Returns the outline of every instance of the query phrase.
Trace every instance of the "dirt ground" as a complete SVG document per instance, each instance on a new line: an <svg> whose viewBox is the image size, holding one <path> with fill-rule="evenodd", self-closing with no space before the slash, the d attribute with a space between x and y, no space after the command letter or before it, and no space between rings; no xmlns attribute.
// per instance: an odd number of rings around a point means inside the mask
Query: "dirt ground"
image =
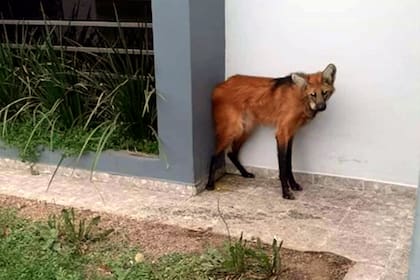
<svg viewBox="0 0 420 280"><path fill-rule="evenodd" d="M227 238L226 236L212 233L211 229L203 229L199 231L191 230L173 226L128 218L107 213L98 213L86 210L80 210L79 215L86 217L101 215L101 227L106 228L112 228L115 230L112 237L115 241L124 240L135 246L139 246L143 250L145 254L151 258L156 258L172 252L199 253L204 251L210 246L216 247L223 245ZM354 262L346 258L333 254L325 252L304 252L282 248L281 252L283 271L281 278L283 280L336 280L343 279L349 268L353 266ZM58 214L63 207L55 204L50 204L40 201L29 200L11 196L0 195L0 207L17 209L19 215L25 218L36 220L46 219L50 214Z"/></svg>

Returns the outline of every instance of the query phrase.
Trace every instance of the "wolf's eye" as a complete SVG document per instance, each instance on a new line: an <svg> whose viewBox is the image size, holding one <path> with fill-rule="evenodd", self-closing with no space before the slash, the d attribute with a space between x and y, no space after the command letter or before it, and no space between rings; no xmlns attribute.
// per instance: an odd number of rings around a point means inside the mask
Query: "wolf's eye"
<svg viewBox="0 0 420 280"><path fill-rule="evenodd" d="M312 97L316 97L316 93L314 92L310 94Z"/></svg>
<svg viewBox="0 0 420 280"><path fill-rule="evenodd" d="M324 92L323 90L322 95L324 97L328 95L328 92Z"/></svg>

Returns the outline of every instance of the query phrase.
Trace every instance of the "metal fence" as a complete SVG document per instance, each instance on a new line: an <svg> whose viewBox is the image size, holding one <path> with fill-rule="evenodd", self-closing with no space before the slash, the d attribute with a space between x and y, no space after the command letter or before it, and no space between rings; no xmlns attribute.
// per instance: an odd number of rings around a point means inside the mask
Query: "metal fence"
<svg viewBox="0 0 420 280"><path fill-rule="evenodd" d="M153 40L151 8L151 0L118 1L118 7L112 0L103 0L99 1L91 0L31 0L19 5L19 1L4 0L0 6L0 22L1 32L0 42L4 43L6 35L8 43L13 43L10 47L19 47L23 44L33 43L35 37L46 34L46 32L52 32L55 49L65 46L65 51L73 52L77 51L99 53L121 53L133 55L153 55Z"/></svg>

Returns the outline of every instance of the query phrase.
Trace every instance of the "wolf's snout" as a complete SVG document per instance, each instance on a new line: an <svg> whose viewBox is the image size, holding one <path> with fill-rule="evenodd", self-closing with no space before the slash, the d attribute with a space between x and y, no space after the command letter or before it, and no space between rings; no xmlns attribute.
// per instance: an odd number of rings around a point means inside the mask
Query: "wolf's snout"
<svg viewBox="0 0 420 280"><path fill-rule="evenodd" d="M325 103L317 105L317 111L324 111L326 108L327 107Z"/></svg>

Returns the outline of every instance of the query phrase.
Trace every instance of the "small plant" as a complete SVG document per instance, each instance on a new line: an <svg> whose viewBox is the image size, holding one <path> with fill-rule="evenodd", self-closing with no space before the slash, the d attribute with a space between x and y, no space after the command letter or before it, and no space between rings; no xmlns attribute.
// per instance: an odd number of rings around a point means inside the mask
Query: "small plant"
<svg viewBox="0 0 420 280"><path fill-rule="evenodd" d="M280 251L283 241L278 243L276 238L274 238L271 247L271 256L267 254L267 251L259 238L257 239L256 246L252 246L248 245L247 241L243 239L243 232L237 241L232 241L229 226L220 208L220 201L217 199L217 211L226 229L228 237L228 244L225 249L225 252L219 267L213 271L217 274L235 275L239 277L242 275L246 275L247 279L278 279L281 272L281 260Z"/></svg>
<svg viewBox="0 0 420 280"><path fill-rule="evenodd" d="M0 211L0 239L2 238L6 238L10 235L12 230L19 227L21 225L21 221L15 218L17 216L16 215L15 211L7 209L8 210L4 210Z"/></svg>
<svg viewBox="0 0 420 280"><path fill-rule="evenodd" d="M77 219L73 208L69 209L63 209L58 217L55 215L50 216L46 226L40 226L40 236L45 242L45 248L53 249L57 251L65 249L69 249L76 253L81 254L87 250L89 244L103 240L113 232L113 229L101 230L98 227L100 220L100 216L95 216L89 221L85 218Z"/></svg>
<svg viewBox="0 0 420 280"><path fill-rule="evenodd" d="M214 271L215 274L236 277L238 277L233 279L243 279L239 277L247 277L245 279L275 279L281 274L281 263L280 250L283 242L278 243L274 238L271 247L271 254L268 254L260 240L258 239L255 246L251 245L244 240L242 233L240 237L236 242L230 242L225 249L223 260L219 268Z"/></svg>
<svg viewBox="0 0 420 280"><path fill-rule="evenodd" d="M227 250L227 255L225 261L223 262L223 266L227 272L231 272L237 274L242 274L246 269L248 256L251 254L251 249L247 247L246 241L243 238L242 233L238 241L229 244Z"/></svg>

